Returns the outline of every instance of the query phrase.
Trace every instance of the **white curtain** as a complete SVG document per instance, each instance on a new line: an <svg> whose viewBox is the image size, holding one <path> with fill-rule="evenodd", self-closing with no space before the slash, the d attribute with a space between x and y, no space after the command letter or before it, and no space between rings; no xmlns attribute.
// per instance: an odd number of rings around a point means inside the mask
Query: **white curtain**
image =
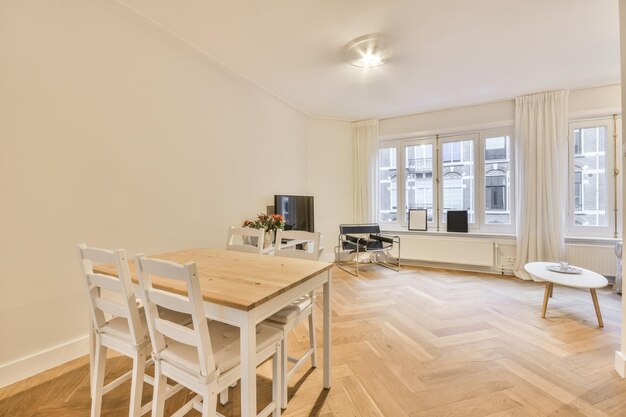
<svg viewBox="0 0 626 417"><path fill-rule="evenodd" d="M515 141L516 145L517 215L517 251L514 271L516 276L523 279L533 279L524 270L524 265L529 262L538 261L557 261L564 260L564 230L565 226L568 170L567 116L568 112L568 91L557 91L523 96L516 99Z"/></svg>
<svg viewBox="0 0 626 417"><path fill-rule="evenodd" d="M366 120L352 123L353 151L353 205L354 209L353 220L356 223L367 223L376 221L376 217L375 210L377 198L377 188L376 184L378 165L379 133L379 124L378 120Z"/></svg>

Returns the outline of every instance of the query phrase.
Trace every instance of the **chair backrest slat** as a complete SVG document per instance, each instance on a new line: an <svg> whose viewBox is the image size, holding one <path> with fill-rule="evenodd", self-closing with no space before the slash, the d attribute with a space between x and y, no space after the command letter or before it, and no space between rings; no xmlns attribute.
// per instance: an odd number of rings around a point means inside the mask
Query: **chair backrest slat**
<svg viewBox="0 0 626 417"><path fill-rule="evenodd" d="M82 257L96 263L110 263L114 262L115 258L115 252L111 250L95 248L91 248L86 246L80 249L82 253Z"/></svg>
<svg viewBox="0 0 626 417"><path fill-rule="evenodd" d="M152 302L167 309L182 313L192 315L192 308L189 302L188 298L172 293L153 288L150 288L148 291L150 298Z"/></svg>
<svg viewBox="0 0 626 417"><path fill-rule="evenodd" d="M173 262L147 258L143 258L143 267L148 270L154 275L166 277L170 279L186 282L188 278L186 271L180 265Z"/></svg>
<svg viewBox="0 0 626 417"><path fill-rule="evenodd" d="M342 224L339 226L341 234L380 234L380 226L375 223L370 224Z"/></svg>
<svg viewBox="0 0 626 417"><path fill-rule="evenodd" d="M265 230L257 229L246 227L237 227L231 226L229 230L226 249L234 251L260 254L263 250L264 244Z"/></svg>
<svg viewBox="0 0 626 417"><path fill-rule="evenodd" d="M204 311L199 279L195 263L189 263L182 265L171 262L155 259L148 259L142 254L138 254L136 264L140 280L140 286L144 296L146 314L153 351L159 356L167 347L165 341L166 337L196 348L198 357L201 375L209 377L216 370L208 327ZM193 329L186 328L159 315L159 306L182 312L190 311L192 319ZM164 290L153 288L153 276L158 276L162 279L168 279L178 281L185 281L187 296L170 293ZM188 303L188 307L181 306L183 302Z"/></svg>
<svg viewBox="0 0 626 417"><path fill-rule="evenodd" d="M98 309L113 316L118 317L129 318L130 314L127 308L123 305L116 302L99 297L95 299L95 304Z"/></svg>
<svg viewBox="0 0 626 417"><path fill-rule="evenodd" d="M159 318L155 318L155 329L162 334L167 337L176 341L192 346L197 346L197 339L194 330L176 323L166 320Z"/></svg>
<svg viewBox="0 0 626 417"><path fill-rule="evenodd" d="M320 245L320 232L294 231L290 231L278 230L276 237L275 249L274 253L277 256L287 257L310 260L319 260L321 254ZM282 239L289 239L303 242L303 246L306 246L306 249L298 249L294 246L292 247L282 248Z"/></svg>
<svg viewBox="0 0 626 417"><path fill-rule="evenodd" d="M127 258L123 250L109 250L89 247L85 244L78 244L78 252L83 274L87 288L89 306L93 324L97 330L101 329L108 323L104 313L110 314L114 317L121 317L127 320L132 344L138 345L144 341L144 331L131 281ZM94 273L93 268L93 263L106 264L111 264L116 268L117 277ZM117 302L102 297L102 288L115 293L121 301Z"/></svg>
<svg viewBox="0 0 626 417"><path fill-rule="evenodd" d="M88 280L90 284L112 291L121 293L123 290L123 285L119 279L114 277L96 273L88 274Z"/></svg>

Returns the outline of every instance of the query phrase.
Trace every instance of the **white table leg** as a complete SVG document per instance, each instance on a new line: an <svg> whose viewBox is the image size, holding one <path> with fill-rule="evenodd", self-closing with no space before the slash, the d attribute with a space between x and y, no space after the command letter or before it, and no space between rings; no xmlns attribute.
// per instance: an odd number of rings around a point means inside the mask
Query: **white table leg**
<svg viewBox="0 0 626 417"><path fill-rule="evenodd" d="M240 330L241 374L241 417L256 417L256 396L257 392L256 387L256 324L254 310L247 313L247 319L242 324Z"/></svg>
<svg viewBox="0 0 626 417"><path fill-rule="evenodd" d="M331 318L332 311L331 311L332 277L331 269L327 271L328 277L328 281L323 286L323 314L324 350L324 374L323 376L324 388L328 389L331 388L331 339L332 335L331 328L332 323Z"/></svg>

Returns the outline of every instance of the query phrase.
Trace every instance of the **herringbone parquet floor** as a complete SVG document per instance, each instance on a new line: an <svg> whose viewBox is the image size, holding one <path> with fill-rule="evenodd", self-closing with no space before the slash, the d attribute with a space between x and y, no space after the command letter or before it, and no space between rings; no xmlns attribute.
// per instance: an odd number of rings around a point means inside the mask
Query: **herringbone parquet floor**
<svg viewBox="0 0 626 417"><path fill-rule="evenodd" d="M619 347L621 300L607 289L598 292L606 328L598 329L590 293L556 286L546 319L539 318L544 285L507 277L405 267L400 274L371 266L357 279L335 268L333 311L333 386L331 390L322 390L322 369L303 369L291 383L289 408L284 413L285 417L373 416L410 417L467 416L626 416L626 381L619 378L613 369L614 353ZM0 416L86 417L89 413L88 370L86 357L0 390ZM104 397L103 416L127 416L128 382ZM259 368L259 411L270 398L270 368L268 363ZM131 365L127 358L110 358L108 380L114 378ZM231 402L219 411L226 415L239 415L239 389L231 389ZM297 329L290 340L290 347L304 349L307 333L305 327ZM168 402L170 411L188 395L184 391ZM145 387L144 402L151 397L150 386Z"/></svg>

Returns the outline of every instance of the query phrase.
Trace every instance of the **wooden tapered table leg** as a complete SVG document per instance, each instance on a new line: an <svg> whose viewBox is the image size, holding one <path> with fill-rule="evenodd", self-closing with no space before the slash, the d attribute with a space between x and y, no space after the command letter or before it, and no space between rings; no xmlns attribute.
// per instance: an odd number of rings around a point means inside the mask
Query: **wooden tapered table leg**
<svg viewBox="0 0 626 417"><path fill-rule="evenodd" d="M547 309L548 301L548 300L551 295L552 291L553 283L549 282L546 282L546 286L545 288L543 304L541 317L545 319Z"/></svg>
<svg viewBox="0 0 626 417"><path fill-rule="evenodd" d="M598 321L599 327L604 327L599 304L597 297L596 290L592 288L590 291L597 317Z"/></svg>
<svg viewBox="0 0 626 417"><path fill-rule="evenodd" d="M542 318L545 318L548 302L553 292L554 284L575 288L590 290L598 321L599 326L603 328L603 323L600 309L595 289L607 287L608 283L607 279L603 276L595 272L583 268L571 266L566 270L560 269L560 265L549 262L531 262L524 265L524 270L532 276L545 281L546 284L543 303Z"/></svg>

